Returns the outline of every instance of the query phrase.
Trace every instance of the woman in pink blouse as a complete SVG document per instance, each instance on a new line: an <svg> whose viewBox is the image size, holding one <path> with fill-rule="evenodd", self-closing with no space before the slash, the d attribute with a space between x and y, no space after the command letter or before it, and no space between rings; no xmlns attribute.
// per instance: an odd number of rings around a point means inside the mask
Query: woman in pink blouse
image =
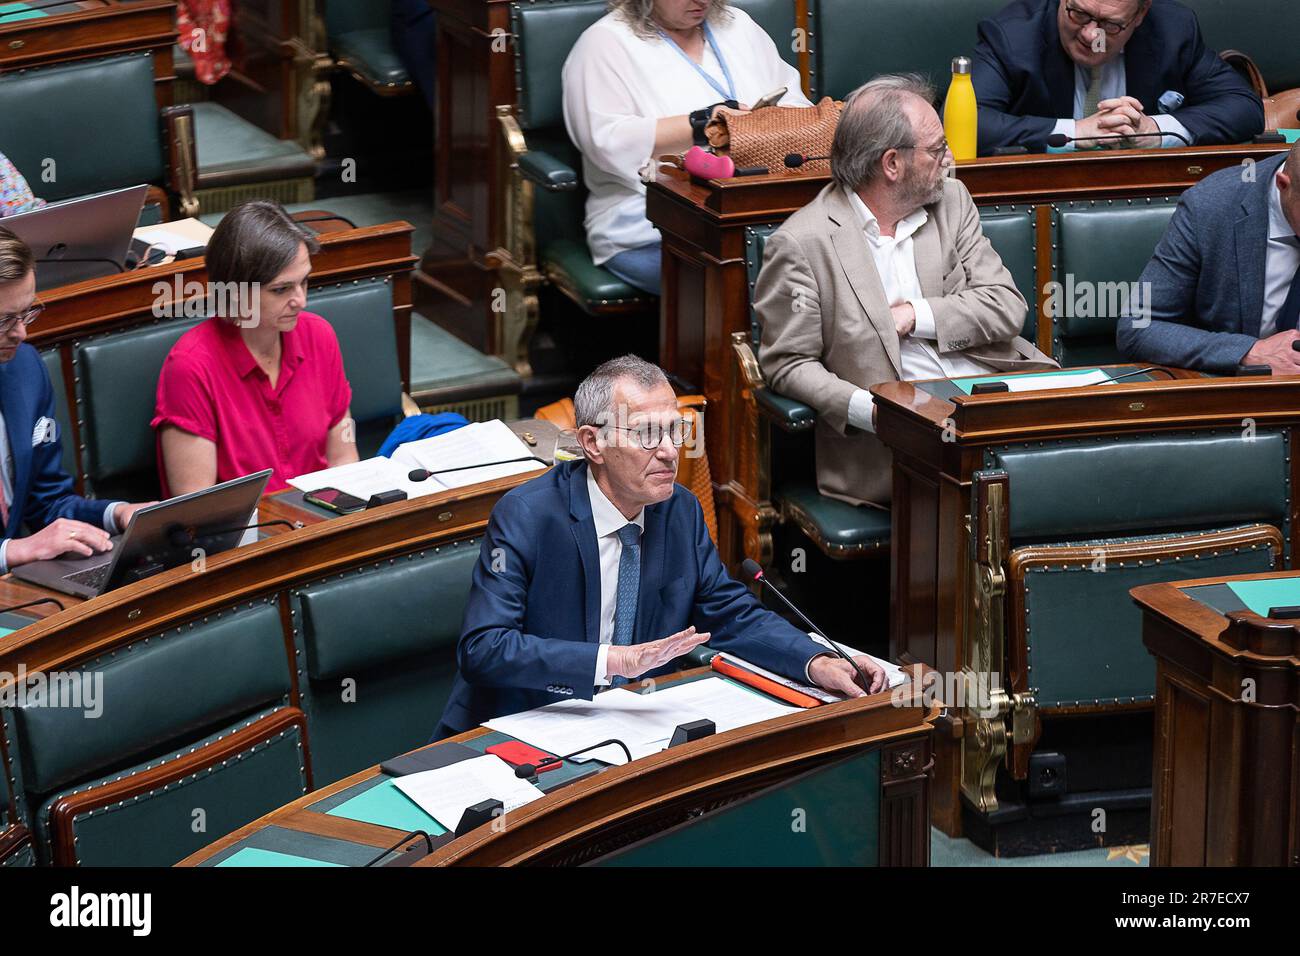
<svg viewBox="0 0 1300 956"><path fill-rule="evenodd" d="M261 200L242 203L226 215L214 231L206 250L210 302L218 313L185 333L171 350L160 373L153 426L156 431L160 474L166 495L179 495L269 467L274 469L266 491L284 489L290 477L358 460L349 406L351 394L334 330L321 316L305 311L311 254L320 248L311 232L291 219L277 203Z"/></svg>

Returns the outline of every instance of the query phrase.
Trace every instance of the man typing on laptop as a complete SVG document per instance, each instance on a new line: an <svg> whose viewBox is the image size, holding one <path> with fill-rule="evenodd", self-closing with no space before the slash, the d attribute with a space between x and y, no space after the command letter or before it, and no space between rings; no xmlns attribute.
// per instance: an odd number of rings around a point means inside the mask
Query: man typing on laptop
<svg viewBox="0 0 1300 956"><path fill-rule="evenodd" d="M63 555L86 556L111 550L110 536L125 528L133 513L146 505L90 500L73 493L73 480L61 468L61 444L55 419L53 387L39 352L25 343L27 326L39 316L42 307L36 303L35 261L29 247L8 230L0 226L0 522L4 529L0 549L0 574L18 566ZM21 537L25 526L34 532Z"/></svg>

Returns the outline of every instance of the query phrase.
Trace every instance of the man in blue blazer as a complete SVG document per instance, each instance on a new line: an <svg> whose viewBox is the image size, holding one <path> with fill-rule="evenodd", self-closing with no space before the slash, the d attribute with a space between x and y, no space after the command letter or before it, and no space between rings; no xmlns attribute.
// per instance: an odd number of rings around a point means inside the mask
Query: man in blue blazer
<svg viewBox="0 0 1300 956"><path fill-rule="evenodd" d="M1300 143L1283 156L1217 172L1184 193L1166 231L1141 276L1139 300L1148 307L1122 316L1117 327L1117 346L1127 356L1137 361L1228 374L1241 365L1267 365L1277 374L1300 374L1300 354L1291 347L1300 337L1296 330L1300 312L1300 157Z"/></svg>
<svg viewBox="0 0 1300 956"><path fill-rule="evenodd" d="M41 314L35 291L34 258L28 246L12 232L0 226L0 418L0 523L4 528L0 549L0 574L25 563L67 555L88 556L111 548L109 535L125 527L132 513L142 505L90 500L73 493L73 481L61 468L61 447L55 415L54 394L48 373L36 349L25 343L28 325Z"/></svg>
<svg viewBox="0 0 1300 956"><path fill-rule="evenodd" d="M1177 133L1195 145L1235 143L1249 140L1264 129L1263 104L1246 82L1203 43L1194 12L1173 0L1017 0L978 26L979 39L972 65L972 78L979 106L978 151L985 156L998 147L1023 146L1031 152L1044 152L1053 133L1073 138L1123 136L1069 147L1145 148L1182 145Z"/></svg>
<svg viewBox="0 0 1300 956"><path fill-rule="evenodd" d="M632 355L600 365L577 389L574 411L586 460L558 464L546 474L510 491L493 509L474 574L458 649L459 673L434 738L465 732L492 718L571 698L591 699L596 689L666 672L674 660L705 641L774 672L855 697L885 687L884 670L868 656L855 658L872 687L858 687L852 667L759 603L746 587L729 577L708 534L699 500L675 482L680 446L691 437L663 371Z"/></svg>

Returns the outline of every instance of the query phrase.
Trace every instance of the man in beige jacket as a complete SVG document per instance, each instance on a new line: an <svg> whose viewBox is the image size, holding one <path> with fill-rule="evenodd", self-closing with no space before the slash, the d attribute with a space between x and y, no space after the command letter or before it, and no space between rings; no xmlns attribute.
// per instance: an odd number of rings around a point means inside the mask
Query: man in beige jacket
<svg viewBox="0 0 1300 956"><path fill-rule="evenodd" d="M965 186L944 175L952 160L938 115L931 105L933 90L918 77L889 75L874 78L846 99L830 155L833 182L767 240L764 264L755 287L755 304L762 326L760 364L772 389L816 408L817 480L821 493L855 504L889 505L892 484L889 450L874 434L873 400L866 388L887 381L944 378L1055 367L1055 362L1018 336L1028 305L980 227L979 215Z"/></svg>

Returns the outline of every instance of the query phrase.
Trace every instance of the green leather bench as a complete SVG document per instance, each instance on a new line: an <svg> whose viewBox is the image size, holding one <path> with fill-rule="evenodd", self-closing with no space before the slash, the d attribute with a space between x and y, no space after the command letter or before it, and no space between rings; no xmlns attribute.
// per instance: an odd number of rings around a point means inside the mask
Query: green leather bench
<svg viewBox="0 0 1300 956"><path fill-rule="evenodd" d="M53 202L140 184L165 187L185 215L197 209L194 194L194 142L189 107L169 107L160 113L155 100L153 59L148 53L137 53L27 69L0 76L0 148L17 167L38 197ZM141 223L159 222L162 212L155 206L145 209ZM175 148L175 162L169 155L169 147Z"/></svg>
<svg viewBox="0 0 1300 956"><path fill-rule="evenodd" d="M473 568L478 558L481 539L466 539L375 565L366 566L294 589L291 596L293 627L305 646L305 658L300 661L299 685L309 687L305 705L310 727L314 786L318 788L427 742L447 701L457 669L456 648Z"/></svg>
<svg viewBox="0 0 1300 956"><path fill-rule="evenodd" d="M1181 0L1197 14L1203 38L1208 45L1218 51L1236 50L1248 54L1258 66L1270 93L1300 88L1300 59L1296 56L1292 43L1282 39L1300 36L1300 5L1291 0L1251 0L1248 16L1238 0Z"/></svg>
<svg viewBox="0 0 1300 956"><path fill-rule="evenodd" d="M81 440L80 459L88 496L146 501L159 493L155 433L149 426L155 406L158 375L171 346L198 320L175 319L121 332L112 332L73 343L77 409ZM336 330L353 394L352 407L360 456L371 457L403 413L390 281L379 278L311 288L307 308L321 313Z"/></svg>
<svg viewBox="0 0 1300 956"><path fill-rule="evenodd" d="M413 92L414 86L406 68L392 45L391 4L386 0L367 0L363 4L346 0L326 0L325 11L328 44L336 65L378 95L386 96L401 95Z"/></svg>
<svg viewBox="0 0 1300 956"><path fill-rule="evenodd" d="M313 200L316 164L311 154L295 141L278 139L215 101L191 103L194 116L197 159L196 196L204 212L226 211L241 202L252 199L271 199L286 205Z"/></svg>
<svg viewBox="0 0 1300 956"><path fill-rule="evenodd" d="M76 462L77 449L72 437L71 418L67 398L67 393L60 352L57 348L43 350L40 354L50 377L55 403L55 417L61 442L61 464L65 473L75 478L78 473Z"/></svg>
<svg viewBox="0 0 1300 956"><path fill-rule="evenodd" d="M218 613L77 665L64 672L95 695L62 697L63 706L36 706L31 699L3 711L11 774L20 812L35 835L40 861L82 865L168 865L263 814L308 791L304 746L305 724L301 712L289 704L292 689L278 604L263 600Z"/></svg>

